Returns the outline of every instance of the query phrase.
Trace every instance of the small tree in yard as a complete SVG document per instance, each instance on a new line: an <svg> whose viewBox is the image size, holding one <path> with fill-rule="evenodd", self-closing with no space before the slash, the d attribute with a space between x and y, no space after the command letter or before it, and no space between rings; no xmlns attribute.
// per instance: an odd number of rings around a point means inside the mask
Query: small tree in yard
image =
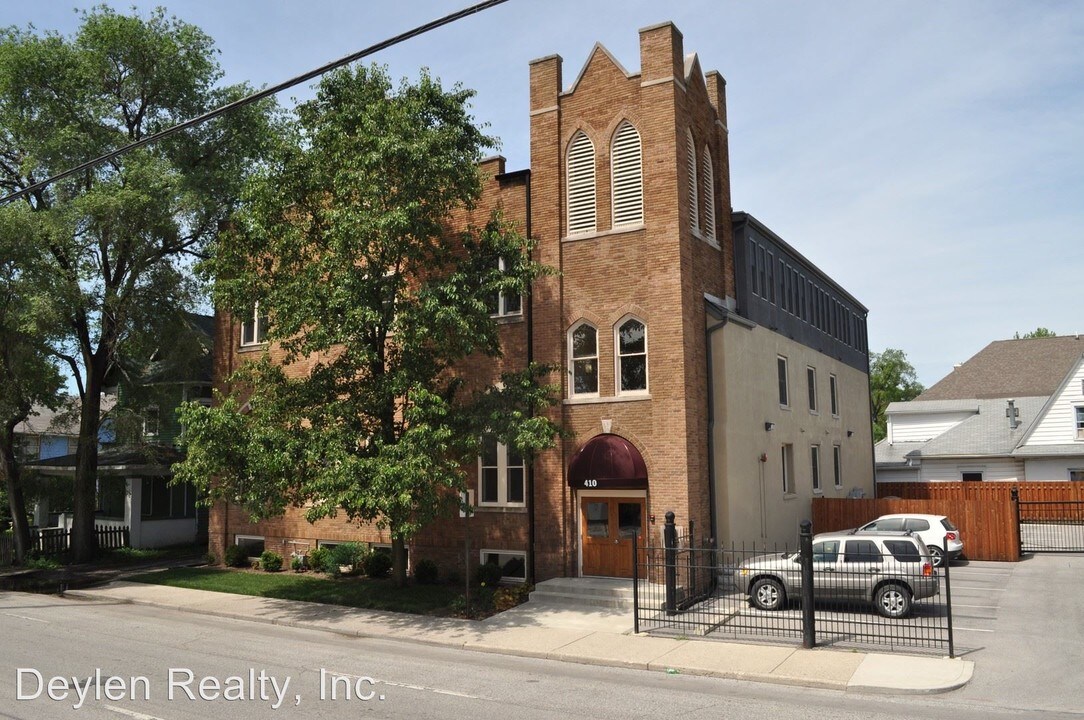
<svg viewBox="0 0 1084 720"><path fill-rule="evenodd" d="M378 67L332 72L321 81L316 98L298 107L296 133L271 166L250 184L242 212L206 267L216 278L216 301L235 315L252 317L254 305L270 318L267 340L278 344L286 356L282 365L265 358L242 366L231 380L238 393L212 409L189 404L182 411L188 453L176 476L204 487L212 499L239 500L254 518L267 518L304 505L310 522L342 512L353 520L373 522L391 532L395 581L405 582L405 544L420 528L456 507L467 478L463 467L476 459L484 432L525 453L553 445L558 429L535 411L549 404L551 389L538 386L543 367L505 374L497 387L471 387L455 374L455 364L471 356L499 356L498 326L489 313L495 295L522 295L543 269L530 259L531 243L495 215L482 227L451 235L446 224L453 210L472 207L482 191L477 164L493 141L474 127L467 111L468 91L446 91L428 74L396 88ZM305 360L305 370L294 372L289 365Z"/></svg>

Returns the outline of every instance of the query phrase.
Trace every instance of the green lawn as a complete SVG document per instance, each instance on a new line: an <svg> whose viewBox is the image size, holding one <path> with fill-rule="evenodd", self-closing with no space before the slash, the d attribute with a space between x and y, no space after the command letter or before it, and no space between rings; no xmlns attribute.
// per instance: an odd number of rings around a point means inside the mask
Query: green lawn
<svg viewBox="0 0 1084 720"><path fill-rule="evenodd" d="M131 581L211 591L393 611L427 615L442 615L450 613L450 606L459 593L448 586L436 585L409 585L398 589L390 580L373 580L365 578L351 578L333 579L289 572L269 573L240 571L214 568L197 567L193 568L176 568L133 576Z"/></svg>

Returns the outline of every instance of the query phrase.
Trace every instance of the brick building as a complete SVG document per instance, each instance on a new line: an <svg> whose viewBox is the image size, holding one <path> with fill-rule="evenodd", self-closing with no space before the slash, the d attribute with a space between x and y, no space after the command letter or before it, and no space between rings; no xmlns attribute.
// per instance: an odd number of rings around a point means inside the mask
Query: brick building
<svg viewBox="0 0 1084 720"><path fill-rule="evenodd" d="M809 516L812 496L842 496L858 488L872 495L873 471L865 307L749 214L732 213L724 78L715 72L703 73L696 55L686 56L678 28L666 23L640 30L641 71L630 74L599 44L567 90L559 55L530 63L531 168L508 172L501 157L484 162L485 195L473 215L452 221L478 221L498 206L538 243L537 259L560 272L540 279L526 298L501 298L495 313L501 325L504 359L462 370L482 379L494 380L502 369L536 361L560 367L560 404L550 412L573 436L529 465L499 444L485 447L472 481L473 516L442 520L416 537L410 548L411 561L430 557L447 569L463 570L465 533L471 535L471 564L493 560L505 566L508 578L631 574L632 531L658 536L667 510L702 537L729 542L795 542L799 520ZM307 524L300 512L252 525L238 509L219 506L211 514L212 551L234 542L286 552L348 540L389 543L378 531L339 519ZM252 352L273 352L260 342L258 316L243 323L219 322L219 368L225 374Z"/></svg>

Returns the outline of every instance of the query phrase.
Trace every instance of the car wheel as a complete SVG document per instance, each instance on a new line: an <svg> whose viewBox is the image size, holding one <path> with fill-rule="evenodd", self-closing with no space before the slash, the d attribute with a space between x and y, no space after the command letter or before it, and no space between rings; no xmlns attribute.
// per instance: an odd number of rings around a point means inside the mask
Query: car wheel
<svg viewBox="0 0 1084 720"><path fill-rule="evenodd" d="M927 547L933 562L934 567L940 567L944 561L944 554L940 547L933 545L926 546Z"/></svg>
<svg viewBox="0 0 1084 720"><path fill-rule="evenodd" d="M780 582L772 578L760 578L754 582L750 590L750 600L754 607L763 610L776 610L781 608L786 600L785 590Z"/></svg>
<svg viewBox="0 0 1084 720"><path fill-rule="evenodd" d="M877 612L886 618L903 618L910 614L912 606L911 592L904 586L897 584L886 584L877 589L874 598L874 602Z"/></svg>

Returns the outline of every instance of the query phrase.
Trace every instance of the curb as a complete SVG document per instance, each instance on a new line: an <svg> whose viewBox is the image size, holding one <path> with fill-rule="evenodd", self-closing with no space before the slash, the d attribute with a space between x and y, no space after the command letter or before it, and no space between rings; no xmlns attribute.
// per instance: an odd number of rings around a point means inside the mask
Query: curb
<svg viewBox="0 0 1084 720"><path fill-rule="evenodd" d="M973 676L973 663L960 660L960 673L948 684L934 682L924 686L896 687L860 679L861 672L855 671L847 681L732 670L717 670L660 662L662 655L646 661L615 660L564 651L565 646L547 650L533 650L488 644L480 637L451 641L409 634L389 634L363 630L343 630L303 620L285 620L277 618L263 618L234 612L209 609L193 609L190 605L128 598L103 598L92 591L73 590L62 593L62 597L105 603L126 604L163 608L197 615L328 633L342 637L408 642L421 645L597 666L644 670L666 674L675 674L840 691L857 694L902 695L928 695L949 692L967 684ZM869 654L861 667L872 658L881 658L870 663L875 672L877 663L902 659L895 656ZM697 642L685 639L682 643ZM320 605L315 603L303 603L307 605Z"/></svg>

